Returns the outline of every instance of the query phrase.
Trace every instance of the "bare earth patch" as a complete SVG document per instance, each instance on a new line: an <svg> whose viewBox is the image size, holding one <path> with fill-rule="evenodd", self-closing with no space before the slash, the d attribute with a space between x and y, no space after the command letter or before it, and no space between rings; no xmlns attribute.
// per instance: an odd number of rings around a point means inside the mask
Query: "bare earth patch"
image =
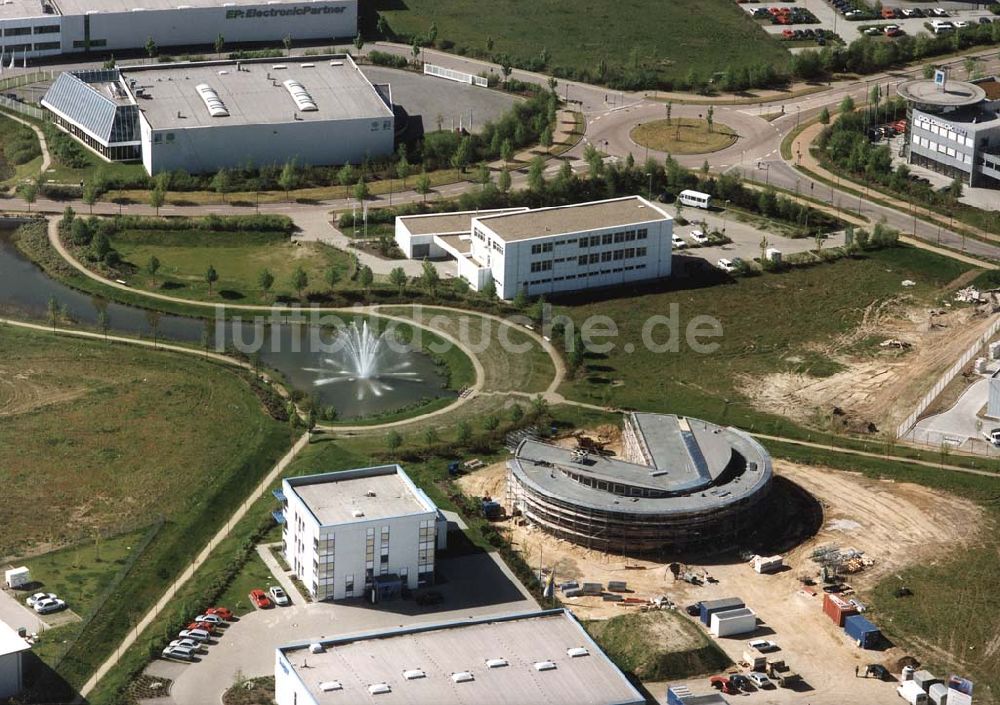
<svg viewBox="0 0 1000 705"><path fill-rule="evenodd" d="M86 387L78 387L47 384L37 377L45 377L31 370L17 371L0 367L0 418L31 412L47 406L74 400L86 393Z"/></svg>

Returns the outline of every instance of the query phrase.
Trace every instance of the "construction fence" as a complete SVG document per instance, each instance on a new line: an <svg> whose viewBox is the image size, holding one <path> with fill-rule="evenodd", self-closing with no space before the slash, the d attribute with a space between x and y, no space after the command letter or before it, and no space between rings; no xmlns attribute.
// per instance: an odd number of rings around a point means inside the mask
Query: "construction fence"
<svg viewBox="0 0 1000 705"><path fill-rule="evenodd" d="M39 70L21 71L14 69L18 73L8 76L0 76L0 109L19 114L42 121L50 119L49 113L38 106L23 102L7 95L6 92L25 86L37 83L50 82L54 76L54 72L50 70Z"/></svg>
<svg viewBox="0 0 1000 705"><path fill-rule="evenodd" d="M481 87L488 87L488 82L486 78L463 72L456 71L439 66L425 63L423 66L423 74L429 75L453 81Z"/></svg>
<svg viewBox="0 0 1000 705"><path fill-rule="evenodd" d="M913 427L924 412L941 393L948 384L976 357L980 355L985 347L1000 329L1000 316L997 316L988 328L966 352L942 375L931 389L918 403L913 411L899 426L897 430L897 438L904 439L909 435Z"/></svg>

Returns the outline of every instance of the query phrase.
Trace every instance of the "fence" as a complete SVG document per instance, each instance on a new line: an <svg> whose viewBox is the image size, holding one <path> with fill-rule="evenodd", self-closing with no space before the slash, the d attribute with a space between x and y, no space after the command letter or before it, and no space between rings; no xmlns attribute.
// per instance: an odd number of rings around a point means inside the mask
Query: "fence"
<svg viewBox="0 0 1000 705"><path fill-rule="evenodd" d="M974 357L978 356L984 347L997 333L1000 328L1000 315L990 325L988 329L980 337L961 357L957 362L942 375L934 386L918 403L914 410L900 425L897 430L897 438L902 439L908 435L920 416L941 393L944 389Z"/></svg>
<svg viewBox="0 0 1000 705"><path fill-rule="evenodd" d="M6 78L0 78L0 91L5 91L32 84L52 80L54 72L47 70L19 74ZM49 113L45 110L36 106L16 100L6 95L0 95L0 108L42 121L50 119Z"/></svg>
<svg viewBox="0 0 1000 705"><path fill-rule="evenodd" d="M457 71L434 65L425 63L422 70L424 74L438 77L453 81L481 87L487 87L488 83L487 79L479 76Z"/></svg>

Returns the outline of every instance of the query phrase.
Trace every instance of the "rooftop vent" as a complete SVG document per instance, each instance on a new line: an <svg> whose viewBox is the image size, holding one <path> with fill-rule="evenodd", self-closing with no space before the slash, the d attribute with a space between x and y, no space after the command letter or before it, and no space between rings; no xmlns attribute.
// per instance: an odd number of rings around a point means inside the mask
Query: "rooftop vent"
<svg viewBox="0 0 1000 705"><path fill-rule="evenodd" d="M345 62L341 61L334 60L330 61L330 66L336 67L337 66L343 66Z"/></svg>
<svg viewBox="0 0 1000 705"><path fill-rule="evenodd" d="M342 684L338 681L324 681L319 683L319 689L323 692L330 692L342 690L343 688Z"/></svg>
<svg viewBox="0 0 1000 705"><path fill-rule="evenodd" d="M499 668L508 666L508 661L504 658L494 658L488 659L485 662L488 668Z"/></svg>
<svg viewBox="0 0 1000 705"><path fill-rule="evenodd" d="M312 97L300 81L290 79L282 82L292 97L300 111L306 112L317 111L318 107ZM374 496L374 492L369 492L367 496Z"/></svg>
<svg viewBox="0 0 1000 705"><path fill-rule="evenodd" d="M229 71L225 70L219 70L218 73L218 75L228 75L229 73Z"/></svg>
<svg viewBox="0 0 1000 705"><path fill-rule="evenodd" d="M312 63L302 63L301 65L300 63L300 68L314 68L316 64Z"/></svg>
<svg viewBox="0 0 1000 705"><path fill-rule="evenodd" d="M353 517L357 518L364 517L364 513L362 510L354 508L351 513Z"/></svg>
<svg viewBox="0 0 1000 705"><path fill-rule="evenodd" d="M274 65L272 66L272 70L285 70L287 69L287 65L279 64L278 65Z"/></svg>
<svg viewBox="0 0 1000 705"><path fill-rule="evenodd" d="M366 496L372 498L376 497L376 492L373 490L369 490L366 492Z"/></svg>
<svg viewBox="0 0 1000 705"><path fill-rule="evenodd" d="M567 649L567 655L572 658L584 657L589 655L589 651L583 647L575 647Z"/></svg>
<svg viewBox="0 0 1000 705"><path fill-rule="evenodd" d="M473 673L466 671L459 671L461 672L456 672L451 675L451 678L455 684L456 683L469 682L474 680L474 676Z"/></svg>
<svg viewBox="0 0 1000 705"><path fill-rule="evenodd" d="M545 660L544 661L534 662L534 668L539 672L551 670L555 670L557 668L555 663L551 661Z"/></svg>
<svg viewBox="0 0 1000 705"><path fill-rule="evenodd" d="M411 669L403 672L403 675L406 680L415 680L425 678L426 674L423 670L419 669Z"/></svg>
<svg viewBox="0 0 1000 705"><path fill-rule="evenodd" d="M391 687L386 683L376 683L369 686L368 690L371 695L383 694L391 692Z"/></svg>
<svg viewBox="0 0 1000 705"><path fill-rule="evenodd" d="M228 117L230 113L216 91L207 84L197 84L196 89L204 102L208 110L211 117Z"/></svg>
<svg viewBox="0 0 1000 705"><path fill-rule="evenodd" d="M309 648L311 653L316 654L322 653L326 650L323 644L319 642L311 643Z"/></svg>

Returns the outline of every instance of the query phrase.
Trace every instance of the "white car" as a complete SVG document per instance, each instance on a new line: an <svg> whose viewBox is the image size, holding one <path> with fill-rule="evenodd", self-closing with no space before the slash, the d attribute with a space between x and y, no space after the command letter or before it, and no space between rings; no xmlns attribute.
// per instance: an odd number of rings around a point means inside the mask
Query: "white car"
<svg viewBox="0 0 1000 705"><path fill-rule="evenodd" d="M719 259L716 266L720 269L728 273L732 273L736 271L736 267L733 261L723 258Z"/></svg>
<svg viewBox="0 0 1000 705"><path fill-rule="evenodd" d="M687 243L678 235L674 234L672 237L672 246L676 249L682 249L686 247Z"/></svg>
<svg viewBox="0 0 1000 705"><path fill-rule="evenodd" d="M759 688L763 689L766 688L773 687L773 684L765 674L756 671L752 671L747 674L747 678Z"/></svg>
<svg viewBox="0 0 1000 705"><path fill-rule="evenodd" d="M864 33L868 36L873 36L882 35L883 31L882 27L878 26L873 26L866 29Z"/></svg>
<svg viewBox="0 0 1000 705"><path fill-rule="evenodd" d="M859 10L852 10L845 13L845 18L848 19L861 18L864 13Z"/></svg>
<svg viewBox="0 0 1000 705"><path fill-rule="evenodd" d="M970 26L969 22L962 20L954 20L952 23L956 29L966 28Z"/></svg>
<svg viewBox="0 0 1000 705"><path fill-rule="evenodd" d="M695 243L700 244L705 244L708 242L708 238L702 230L698 229L691 232L689 236Z"/></svg>
<svg viewBox="0 0 1000 705"><path fill-rule="evenodd" d="M162 657L166 659L174 659L188 661L193 661L195 657L195 650L187 647L179 646L169 646L161 652Z"/></svg>
<svg viewBox="0 0 1000 705"><path fill-rule="evenodd" d="M49 598L47 599L40 600L34 604L34 610L39 614L47 614L59 611L65 609L67 606L65 602L58 598Z"/></svg>
<svg viewBox="0 0 1000 705"><path fill-rule="evenodd" d="M193 629L189 630L183 630L178 633L178 636L182 639L191 639L202 643L206 643L211 639L211 635L208 631L200 629Z"/></svg>
<svg viewBox="0 0 1000 705"><path fill-rule="evenodd" d="M26 604L30 607L34 607L36 603L43 600L50 599L57 599L56 594L52 593L40 592L32 595L26 599Z"/></svg>
<svg viewBox="0 0 1000 705"><path fill-rule="evenodd" d="M767 653L775 651L779 648L775 642L767 640L753 640L748 642L748 647L756 650L762 653Z"/></svg>
<svg viewBox="0 0 1000 705"><path fill-rule="evenodd" d="M917 17L916 16L914 9L910 8L902 8L902 14L907 18Z"/></svg>
<svg viewBox="0 0 1000 705"><path fill-rule="evenodd" d="M278 586L272 586L267 589L273 602L278 606L287 606L291 604L290 598L288 596L282 588Z"/></svg>
<svg viewBox="0 0 1000 705"><path fill-rule="evenodd" d="M168 647L178 647L191 649L197 651L201 648L201 644L195 640L190 638L175 639L169 643Z"/></svg>
<svg viewBox="0 0 1000 705"><path fill-rule="evenodd" d="M225 625L226 621L216 615L199 615L192 621L206 623L216 625Z"/></svg>
<svg viewBox="0 0 1000 705"><path fill-rule="evenodd" d="M942 8L932 8L929 12L937 17L949 17L948 12Z"/></svg>

